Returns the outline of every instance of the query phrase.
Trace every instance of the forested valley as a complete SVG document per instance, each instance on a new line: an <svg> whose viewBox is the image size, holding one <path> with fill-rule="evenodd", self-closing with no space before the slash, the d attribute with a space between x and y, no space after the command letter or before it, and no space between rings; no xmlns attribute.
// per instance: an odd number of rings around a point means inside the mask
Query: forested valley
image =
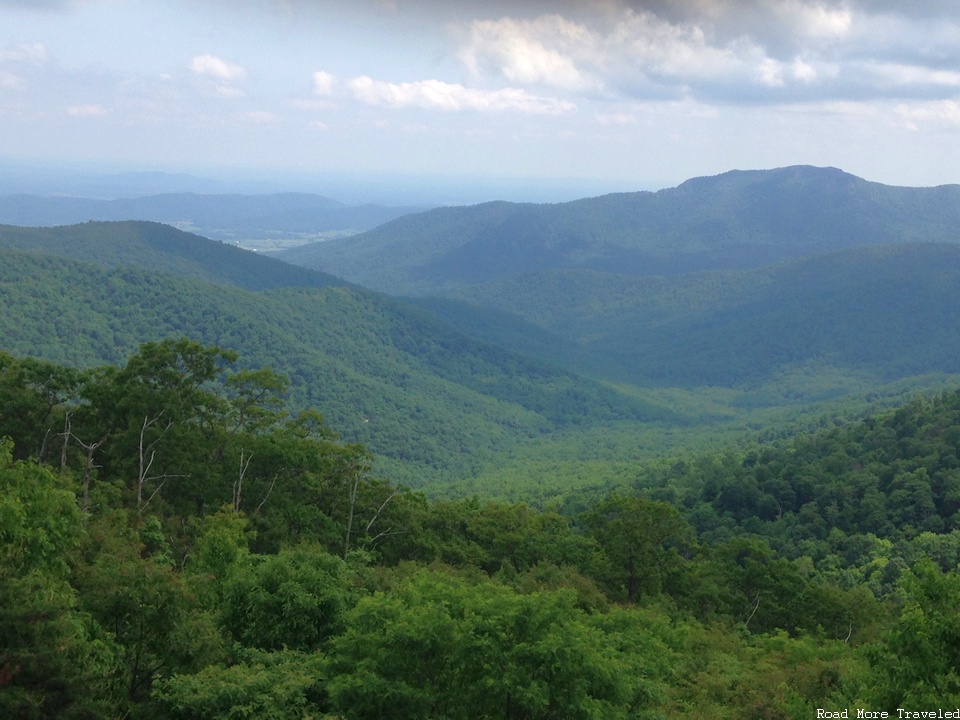
<svg viewBox="0 0 960 720"><path fill-rule="evenodd" d="M817 707L946 707L960 700L958 594L960 467L957 451L960 392L948 393L833 430L742 453L707 454L637 481L635 488L581 497L574 507L541 508L482 499L436 500L373 476L364 447L342 442L315 411L291 415L282 409L287 380L268 369L235 370L232 352L183 339L146 343L123 364L82 371L31 358L0 357L0 421L5 433L1 457L0 709L5 717L325 717L593 717L812 717Z"/></svg>
<svg viewBox="0 0 960 720"><path fill-rule="evenodd" d="M813 718L819 710L888 712L960 709L960 340L955 319L960 293L955 188L891 189L828 169L789 168L692 180L671 190L539 206L501 203L412 214L351 238L308 245L289 255L313 267L300 267L149 221L95 222L56 227L0 227L0 718L598 718ZM208 219L228 230L233 199Z"/></svg>

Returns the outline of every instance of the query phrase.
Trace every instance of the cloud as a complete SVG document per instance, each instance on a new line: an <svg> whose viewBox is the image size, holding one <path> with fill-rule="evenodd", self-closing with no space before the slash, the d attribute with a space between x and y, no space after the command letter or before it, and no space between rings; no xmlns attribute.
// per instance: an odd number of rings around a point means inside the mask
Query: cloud
<svg viewBox="0 0 960 720"><path fill-rule="evenodd" d="M5 63L40 63L48 59L48 53L46 47L40 43L19 43L0 48L0 62Z"/></svg>
<svg viewBox="0 0 960 720"><path fill-rule="evenodd" d="M944 70L894 63L871 63L865 65L865 72L871 75L875 84L896 88L925 88L936 86L952 89L960 89L960 71L954 70Z"/></svg>
<svg viewBox="0 0 960 720"><path fill-rule="evenodd" d="M541 84L570 89L584 89L597 86L598 80L577 68L576 61L582 52L597 44L601 39L585 26L556 15L546 15L531 21L518 20L507 17L495 21L478 20L471 23L468 40L459 53L460 60L476 78L494 71L512 82L527 84Z"/></svg>
<svg viewBox="0 0 960 720"><path fill-rule="evenodd" d="M542 84L564 89L599 90L656 96L683 95L698 84L735 81L757 83L768 86L781 84L779 67L758 45L743 37L724 44L714 44L700 25L668 22L651 12L628 10L622 12L604 32L554 15L523 21L507 18L472 23L466 46L461 49L459 56L474 77L500 77L514 82Z"/></svg>
<svg viewBox="0 0 960 720"><path fill-rule="evenodd" d="M79 0L0 0L0 9L5 8L12 8L16 9L38 11L36 10L47 11L53 10L57 11L64 10L78 4Z"/></svg>
<svg viewBox="0 0 960 720"><path fill-rule="evenodd" d="M16 74L0 70L0 89L9 90L19 90L25 85L24 80Z"/></svg>
<svg viewBox="0 0 960 720"><path fill-rule="evenodd" d="M280 120L274 113L267 111L251 111L242 114L241 117L250 122L257 125L267 125L276 123Z"/></svg>
<svg viewBox="0 0 960 720"><path fill-rule="evenodd" d="M100 117L106 115L109 111L101 105L95 104L86 104L84 105L77 105L69 106L66 111L69 116L74 117Z"/></svg>
<svg viewBox="0 0 960 720"><path fill-rule="evenodd" d="M223 60L213 55L206 54L193 57L190 63L190 70L198 75L212 78L218 80L231 82L242 79L247 75L245 68L238 64Z"/></svg>
<svg viewBox="0 0 960 720"><path fill-rule="evenodd" d="M643 100L690 98L713 103L741 104L876 98L919 97L942 99L954 92L960 57L960 6L926 2L915 12L884 0L596 0L589 12L578 12L570 6L567 16L555 12L527 18L512 16L471 21L461 33L458 57L476 82L507 81L514 85Z"/></svg>
<svg viewBox="0 0 960 720"><path fill-rule="evenodd" d="M637 121L636 116L630 113L599 113L594 116L599 125L616 126L634 125Z"/></svg>
<svg viewBox="0 0 960 720"><path fill-rule="evenodd" d="M375 80L367 76L359 76L346 81L347 88L354 98L366 104L399 108L416 108L452 111L466 111L489 112L514 111L535 114L557 114L572 111L575 107L574 103L554 98L537 96L518 88L506 88L493 91L466 87L437 80L429 80L396 84Z"/></svg>
<svg viewBox="0 0 960 720"><path fill-rule="evenodd" d="M220 97L227 98L236 98L243 97L247 94L243 90L232 85L215 85L215 93Z"/></svg>
<svg viewBox="0 0 960 720"><path fill-rule="evenodd" d="M312 75L313 85L313 94L321 96L328 96L332 95L336 84L336 78L330 73L322 71L317 71Z"/></svg>
<svg viewBox="0 0 960 720"><path fill-rule="evenodd" d="M943 101L926 103L919 105L912 106L905 104L901 104L896 107L896 113L904 122L908 129L920 131L920 124L929 124L937 126L950 126L955 127L960 126L960 102L953 100L945 100Z"/></svg>

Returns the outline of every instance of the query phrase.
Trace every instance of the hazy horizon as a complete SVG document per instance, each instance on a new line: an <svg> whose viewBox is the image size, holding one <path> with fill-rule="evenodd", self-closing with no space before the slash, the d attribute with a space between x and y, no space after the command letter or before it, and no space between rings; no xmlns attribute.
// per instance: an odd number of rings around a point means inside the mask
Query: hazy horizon
<svg viewBox="0 0 960 720"><path fill-rule="evenodd" d="M904 4L886 0L535 0L521 4L487 0L359 0L349 4L323 0L0 0L0 155L8 164L69 165L91 175L117 168L187 173L217 179L240 170L271 182L356 178L355 198L362 196L364 179L392 178L414 198L420 178L436 179L431 202L459 203L496 199L560 200L579 195L673 186L691 177L792 165L832 166L889 185L929 186L960 182L960 6L931 0Z"/></svg>
<svg viewBox="0 0 960 720"><path fill-rule="evenodd" d="M179 168L114 166L47 163L38 164L0 159L0 195L24 194L112 199L170 193L229 194L314 193L348 204L415 205L461 205L495 201L556 203L617 192L654 191L676 184L653 181L635 183L584 178L465 176L434 174L417 175L269 170L242 168Z"/></svg>

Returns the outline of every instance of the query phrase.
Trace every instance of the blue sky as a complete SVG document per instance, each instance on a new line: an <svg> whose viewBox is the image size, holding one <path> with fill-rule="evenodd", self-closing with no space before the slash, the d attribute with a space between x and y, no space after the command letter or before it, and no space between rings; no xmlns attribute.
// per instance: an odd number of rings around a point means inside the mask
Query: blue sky
<svg viewBox="0 0 960 720"><path fill-rule="evenodd" d="M931 185L960 181L960 3L949 1L847 0L533 0L523 3L426 0L230 0L0 0L0 160L46 164L67 162L76 167L223 173L239 170L279 177L333 174L501 179L505 183L578 181L599 191L667 187L693 176L794 164L830 165L888 184Z"/></svg>

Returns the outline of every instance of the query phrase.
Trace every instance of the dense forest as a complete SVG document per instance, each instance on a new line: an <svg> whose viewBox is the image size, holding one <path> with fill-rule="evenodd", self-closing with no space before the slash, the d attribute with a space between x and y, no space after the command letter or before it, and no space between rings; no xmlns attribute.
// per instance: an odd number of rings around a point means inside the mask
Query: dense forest
<svg viewBox="0 0 960 720"><path fill-rule="evenodd" d="M288 379L266 368L240 370L234 352L182 339L146 343L123 363L82 370L28 357L0 354L0 647L0 716L15 718L322 718L740 718L810 718L818 708L884 711L953 708L960 700L960 572L958 424L960 393L946 393L830 430L734 452L705 454L639 474L632 489L586 492L553 509L478 499L434 500L374 476L364 446L342 442L316 411L286 412Z"/></svg>
<svg viewBox="0 0 960 720"><path fill-rule="evenodd" d="M245 369L269 366L290 378L289 404L295 410L318 407L345 438L368 447L378 472L399 482L449 496L457 492L531 500L606 481L654 458L737 443L743 437L805 429L827 417L849 419L880 403L892 404L952 386L957 378L960 341L949 309L960 302L957 247L941 244L856 248L755 270L661 278L640 278L587 271L559 270L461 290L456 298L420 298L416 305L348 284L336 278L153 223L119 222L48 228L0 227L0 330L7 351L79 367L121 363L141 342L184 336L237 351Z"/></svg>
<svg viewBox="0 0 960 720"><path fill-rule="evenodd" d="M153 222L95 222L46 229L0 226L0 718L602 718L803 719L837 713L956 710L960 705L960 346L953 310L960 302L956 188L892 189L827 168L786 168L697 179L662 192L607 196L554 206L499 203L410 214L345 243L305 247L301 254L346 277L417 297L403 299ZM210 221L226 231L267 207L310 225L304 197L276 196L255 207L233 197L210 209Z"/></svg>

